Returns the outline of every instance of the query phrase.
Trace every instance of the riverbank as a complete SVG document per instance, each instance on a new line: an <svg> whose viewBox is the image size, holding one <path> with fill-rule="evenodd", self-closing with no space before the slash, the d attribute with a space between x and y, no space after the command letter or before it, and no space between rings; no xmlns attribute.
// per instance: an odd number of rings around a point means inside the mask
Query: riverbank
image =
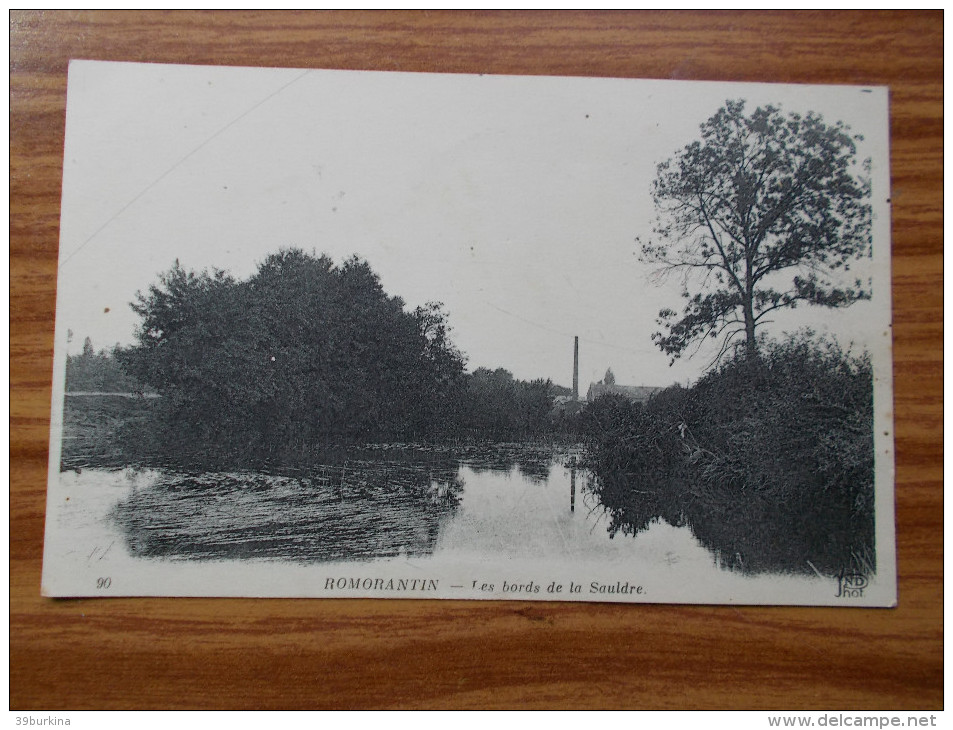
<svg viewBox="0 0 953 730"><path fill-rule="evenodd" d="M64 398L61 461L61 470L102 466L120 467L145 463L158 452L158 438L155 425L159 398L154 394L101 392L67 392Z"/></svg>
<svg viewBox="0 0 953 730"><path fill-rule="evenodd" d="M155 394L105 393L67 393L64 404L64 421L60 470L69 470L95 467L117 469L129 466L150 467L175 467L196 470L227 470L245 468L293 472L319 465L343 465L350 462L417 463L425 455L436 468L448 458L462 458L478 469L519 467L529 473L543 469L555 452L571 451L577 459L581 458L581 445L573 434L541 433L524 436L507 432L496 435L476 431L422 442L394 440L373 442L356 439L342 439L328 443L289 445L268 449L254 448L240 449L230 445L212 445L205 449L179 450L166 438L160 399ZM181 424L181 430L188 431L188 424Z"/></svg>
<svg viewBox="0 0 953 730"><path fill-rule="evenodd" d="M611 514L613 531L633 535L657 518L690 526L700 541L719 555L724 565L746 572L783 571L831 576L849 574L872 575L876 570L874 535L873 381L870 360L805 338L769 347L758 360L735 359L703 378L693 388L669 388L651 399L644 407L619 400L595 402L586 413L590 468L596 473L599 497Z"/></svg>

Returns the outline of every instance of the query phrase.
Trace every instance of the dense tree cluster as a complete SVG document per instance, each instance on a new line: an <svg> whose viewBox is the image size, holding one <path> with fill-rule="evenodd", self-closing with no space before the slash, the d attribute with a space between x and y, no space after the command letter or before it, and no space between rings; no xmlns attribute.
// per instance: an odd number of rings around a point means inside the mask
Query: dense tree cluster
<svg viewBox="0 0 953 730"><path fill-rule="evenodd" d="M313 256L296 249L269 255L250 279L241 282L222 272L186 272L178 263L132 305L142 318L137 345L120 355L124 368L162 393L167 430L185 440L202 443L288 448L338 438L370 438L395 434L424 436L441 430L454 420L463 393L464 359L449 341L446 318L436 303L407 312L403 300L385 294L378 277L365 262L353 257L337 267L328 256Z"/></svg>
<svg viewBox="0 0 953 730"><path fill-rule="evenodd" d="M476 369L468 378L466 422L471 432L491 434L498 436L523 436L537 434L551 428L552 422L551 417L555 388L549 380L524 381L515 379L510 372L502 368L494 370L482 367Z"/></svg>
<svg viewBox="0 0 953 730"><path fill-rule="evenodd" d="M268 256L250 279L240 281L221 271L189 272L177 263L131 306L142 317L135 346L117 354L122 366L131 375L162 394L160 410L164 437L185 451L218 447L285 450L342 440L414 440L466 436L510 437L538 433L550 427L554 388L549 381L518 381L507 370L479 368L472 374L464 373L465 358L450 341L450 327L440 304L432 303L409 312L401 298L388 295L367 263L354 257L337 266L331 259L292 249Z"/></svg>
<svg viewBox="0 0 953 730"><path fill-rule="evenodd" d="M96 353L90 338L86 337L81 355L68 355L66 367L66 390L74 392L133 392L141 390L141 385L121 370L114 355L118 347L111 352L103 349Z"/></svg>

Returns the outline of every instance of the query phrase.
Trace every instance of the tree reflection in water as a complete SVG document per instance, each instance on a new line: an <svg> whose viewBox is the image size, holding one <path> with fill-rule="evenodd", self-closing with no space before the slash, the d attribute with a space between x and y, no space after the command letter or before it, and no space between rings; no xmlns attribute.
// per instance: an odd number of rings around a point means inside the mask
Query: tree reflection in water
<svg viewBox="0 0 953 730"><path fill-rule="evenodd" d="M442 526L456 513L465 487L459 468L464 464L476 473L514 471L534 484L545 484L556 459L565 457L566 449L549 444L485 443L457 446L389 444L329 448L315 455L320 465L281 470L257 469L191 472L170 465L159 469L156 483L135 490L112 511L134 556L191 560L244 559L275 559L299 561L364 560L402 555L415 556L432 555Z"/></svg>
<svg viewBox="0 0 953 730"><path fill-rule="evenodd" d="M130 552L138 557L160 557L192 560L261 558L309 562L346 559L360 560L401 555L424 555L432 553L442 522L457 509L463 487L457 467L360 462L315 468L308 475L282 476L257 472L184 474L165 471L155 484L133 491L113 512L125 535Z"/></svg>
<svg viewBox="0 0 953 730"><path fill-rule="evenodd" d="M477 473L492 471L511 471L515 466L521 475L535 483L544 483L548 480L552 466L558 457L566 451L568 447L556 447L552 444L540 443L504 443L482 444L461 449L459 453L461 461Z"/></svg>
<svg viewBox="0 0 953 730"><path fill-rule="evenodd" d="M672 484L635 479L620 470L602 475L588 474L583 487L592 509L604 511L609 521L607 529L611 537L620 534L634 536L648 529L653 523L663 520L676 527L688 526L700 544L706 548L721 567L746 573L814 574L820 570L835 575L839 567L835 557L847 553L851 532L835 528L840 523L846 523L850 505L843 505L841 515L828 510L822 519L768 499L752 490L740 496L728 490L697 487L674 488Z"/></svg>

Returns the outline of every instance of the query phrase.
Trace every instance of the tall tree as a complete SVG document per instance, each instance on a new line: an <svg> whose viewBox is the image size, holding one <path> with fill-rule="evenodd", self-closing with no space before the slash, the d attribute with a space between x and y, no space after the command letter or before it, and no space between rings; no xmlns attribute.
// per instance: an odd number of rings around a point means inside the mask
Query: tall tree
<svg viewBox="0 0 953 730"><path fill-rule="evenodd" d="M653 195L658 214L654 240L642 243L643 260L659 264L667 271L680 270L686 273L683 296L688 300L681 314L671 309L660 310L658 322L663 329L652 336L655 343L674 361L690 346L712 338L721 339L720 357L742 337L749 359L757 356L756 330L771 312L803 303L837 308L870 297L869 280L847 281L851 261L871 255L869 161L858 164L855 144L862 139L841 122L827 125L819 114L784 114L776 107L764 106L746 116L744 100L730 101L701 126L701 137L658 166ZM693 280L698 287L694 294L687 289Z"/></svg>

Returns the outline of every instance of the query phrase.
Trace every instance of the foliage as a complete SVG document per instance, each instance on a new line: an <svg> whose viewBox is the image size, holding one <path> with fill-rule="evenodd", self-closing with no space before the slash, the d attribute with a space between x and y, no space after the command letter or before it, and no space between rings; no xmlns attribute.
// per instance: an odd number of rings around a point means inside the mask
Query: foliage
<svg viewBox="0 0 953 730"><path fill-rule="evenodd" d="M653 334L654 342L675 361L692 345L713 338L722 340L720 359L736 338L742 337L749 357L756 353L756 329L771 312L803 303L838 308L869 297L869 284L858 278L848 285L838 280L840 272L849 272L851 261L870 255L870 181L857 173L856 142L860 140L842 123L826 124L817 113L783 115L775 106L760 107L745 116L744 101L730 101L701 126L701 138L658 166L653 195L659 215L654 240L642 244L643 259L685 273L684 310L662 309L658 321L664 330ZM695 274L698 292L689 294L687 282Z"/></svg>
<svg viewBox="0 0 953 730"><path fill-rule="evenodd" d="M831 576L844 569L865 572L873 568L874 520L872 369L869 357L845 354L836 345L805 335L769 345L759 360L752 361L743 355L730 360L689 389L674 386L654 396L644 408L617 401L596 402L586 414L591 466L598 477L595 490L612 517L613 531L635 532L660 517L674 524L689 523L697 537L730 564L745 570L825 571Z"/></svg>
<svg viewBox="0 0 953 730"><path fill-rule="evenodd" d="M467 410L464 421L468 430L475 434L497 438L534 435L552 429L551 415L554 398L554 386L547 380L522 381L514 379L512 373L500 367L494 370L482 367L477 369L467 377Z"/></svg>
<svg viewBox="0 0 953 730"><path fill-rule="evenodd" d="M337 266L326 256L315 257L293 248L268 256L251 278L241 282L222 272L186 272L178 263L131 306L142 318L136 345L120 354L125 369L163 394L164 431L171 443L187 450L214 448L271 450L345 438L370 438L398 434L405 437L430 435L452 422L463 393L463 356L451 345L446 317L437 303L408 312L401 299L387 295L369 264L354 257Z"/></svg>
<svg viewBox="0 0 953 730"><path fill-rule="evenodd" d="M66 367L66 390L74 392L121 392L130 393L142 390L142 385L122 371L115 355L119 347L110 352L104 349L96 353L90 338L86 336L82 353L78 355L68 355Z"/></svg>
<svg viewBox="0 0 953 730"><path fill-rule="evenodd" d="M68 395L64 402L60 469L96 468L153 464L163 461L158 436L156 432L157 414L160 404L158 399L141 397L125 397L113 394L100 395Z"/></svg>

